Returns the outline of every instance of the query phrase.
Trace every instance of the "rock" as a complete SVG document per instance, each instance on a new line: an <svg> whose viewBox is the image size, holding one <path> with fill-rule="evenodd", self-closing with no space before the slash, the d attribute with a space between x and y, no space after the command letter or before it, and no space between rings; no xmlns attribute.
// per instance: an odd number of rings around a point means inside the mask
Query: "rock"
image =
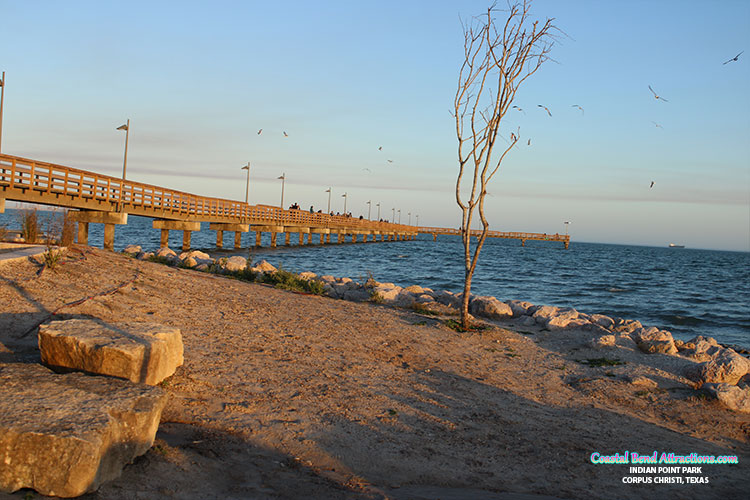
<svg viewBox="0 0 750 500"><path fill-rule="evenodd" d="M528 310L534 305L530 303L522 301L514 300L510 300L506 302L511 309L514 318L525 316L528 314Z"/></svg>
<svg viewBox="0 0 750 500"><path fill-rule="evenodd" d="M324 275L319 277L320 281L321 281L325 283L332 283L336 281L335 277L334 277L330 275Z"/></svg>
<svg viewBox="0 0 750 500"><path fill-rule="evenodd" d="M741 377L737 384L740 388L750 387L750 373L749 373L742 377Z"/></svg>
<svg viewBox="0 0 750 500"><path fill-rule="evenodd" d="M606 329L611 330L614 326L614 321L611 317L599 314L592 314L589 319L590 322L599 326Z"/></svg>
<svg viewBox="0 0 750 500"><path fill-rule="evenodd" d="M616 322L613 331L617 333L626 333L630 334L643 327L639 321L633 320L620 320L620 323Z"/></svg>
<svg viewBox="0 0 750 500"><path fill-rule="evenodd" d="M416 302L414 295L404 289L397 295L396 304L398 307L409 308L413 306Z"/></svg>
<svg viewBox="0 0 750 500"><path fill-rule="evenodd" d="M162 247L156 252L156 256L171 259L177 258L177 254L172 250L167 247Z"/></svg>
<svg viewBox="0 0 750 500"><path fill-rule="evenodd" d="M332 287L336 296L336 298L343 298L345 295L348 290L349 292L349 288L346 283L333 283Z"/></svg>
<svg viewBox="0 0 750 500"><path fill-rule="evenodd" d="M391 283L384 284L377 286L372 289L374 293L377 293L384 302L392 303L397 301L398 297L402 290L402 288L394 285ZM386 285L393 285L389 286Z"/></svg>
<svg viewBox="0 0 750 500"><path fill-rule="evenodd" d="M208 272L210 271L210 267L208 264L204 263L200 264L198 264L195 268L196 270L204 272Z"/></svg>
<svg viewBox="0 0 750 500"><path fill-rule="evenodd" d="M558 308L553 306L534 306L528 310L536 308L531 316L535 319L536 323L541 325L546 326L550 319L557 314Z"/></svg>
<svg viewBox="0 0 750 500"><path fill-rule="evenodd" d="M629 334L625 333L620 333L615 337L615 342L618 347L623 347L628 348L634 350L638 348L636 343Z"/></svg>
<svg viewBox="0 0 750 500"><path fill-rule="evenodd" d="M460 298L455 294L447 290L444 290L436 294L435 298L437 302L446 305L453 307L460 307Z"/></svg>
<svg viewBox="0 0 750 500"><path fill-rule="evenodd" d="M599 336L611 334L610 330L601 326L598 324L590 322L590 320L583 320L580 318L574 321L577 323L582 322L584 323L579 327L587 332L591 332Z"/></svg>
<svg viewBox="0 0 750 500"><path fill-rule="evenodd" d="M183 346L180 330L162 325L145 323L122 323L108 324L99 320L83 319L72 319L61 321L53 321L40 325L38 338L42 362L50 366L73 369L98 374L109 375L151 385L157 384L174 373L175 369L183 363Z"/></svg>
<svg viewBox="0 0 750 500"><path fill-rule="evenodd" d="M653 327L646 329L642 329L636 331L633 336L636 343L643 352L650 353L676 354L677 350L670 332Z"/></svg>
<svg viewBox="0 0 750 500"><path fill-rule="evenodd" d="M476 296L471 299L469 306L469 312L476 316L481 316L494 319L504 319L512 317L513 313L510 306L494 297L488 296Z"/></svg>
<svg viewBox="0 0 750 500"><path fill-rule="evenodd" d="M738 354L732 349L724 348L711 360L693 365L685 369L685 376L701 385L705 383L722 383L735 384L750 371L750 361Z"/></svg>
<svg viewBox="0 0 750 500"><path fill-rule="evenodd" d="M325 294L332 298L339 299L340 297L336 291L334 287L327 283L324 283L323 287L324 291Z"/></svg>
<svg viewBox="0 0 750 500"><path fill-rule="evenodd" d="M136 258L140 260L148 260L154 256L155 255L154 252L142 252L138 254Z"/></svg>
<svg viewBox="0 0 750 500"><path fill-rule="evenodd" d="M519 323L523 326L534 326L536 325L536 321L533 317L529 316L524 316L519 319Z"/></svg>
<svg viewBox="0 0 750 500"><path fill-rule="evenodd" d="M750 413L750 388L746 387L743 388L738 386L725 383L707 383L702 386L702 390L717 399L730 409L741 412Z"/></svg>
<svg viewBox="0 0 750 500"><path fill-rule="evenodd" d="M424 294L424 290L421 286L417 285L413 285L406 287L402 290L405 292L410 293L416 296Z"/></svg>
<svg viewBox="0 0 750 500"><path fill-rule="evenodd" d="M339 283L344 283L342 284L351 283L353 280L351 278L345 277L343 277L336 280Z"/></svg>
<svg viewBox="0 0 750 500"><path fill-rule="evenodd" d="M605 348L614 347L616 343L616 339L614 335L609 334L607 335L603 335L598 337L594 337L589 343L590 347L597 349L601 349Z"/></svg>
<svg viewBox="0 0 750 500"><path fill-rule="evenodd" d="M253 271L258 272L273 273L278 270L272 265L265 260L261 260L260 262L255 265L252 269Z"/></svg>
<svg viewBox="0 0 750 500"><path fill-rule="evenodd" d="M189 268L193 268L197 266L198 264L195 258L191 257L186 257L185 259L181 260L180 264L184 267Z"/></svg>
<svg viewBox="0 0 750 500"><path fill-rule="evenodd" d="M580 322L576 322L571 325L571 322L578 319L578 312L574 309L567 308L569 309L558 309L557 313L548 320L546 326L551 329L561 329L570 326L574 328L579 328L589 322L584 320Z"/></svg>
<svg viewBox="0 0 750 500"><path fill-rule="evenodd" d="M188 258L192 258L197 261L199 260L208 261L212 260L210 256L203 252L196 250L192 250L190 251L184 252L179 255L179 260L183 261Z"/></svg>
<svg viewBox="0 0 750 500"><path fill-rule="evenodd" d="M315 273L307 271L299 273L298 277L301 279L308 281L315 279L318 276Z"/></svg>
<svg viewBox="0 0 750 500"><path fill-rule="evenodd" d="M142 252L142 247L138 245L129 245L124 248L122 252L126 254L132 255L136 255Z"/></svg>
<svg viewBox="0 0 750 500"><path fill-rule="evenodd" d="M371 296L369 291L360 287L359 289L351 289L346 291L343 295L343 299L349 301L362 302L370 300Z"/></svg>
<svg viewBox="0 0 750 500"><path fill-rule="evenodd" d="M108 377L95 377L77 373L57 375L39 364L0 364L0 474L0 490L10 492L29 487L46 496L74 497L96 490L102 483L119 477L123 467L152 446L167 396L161 389Z"/></svg>
<svg viewBox="0 0 750 500"><path fill-rule="evenodd" d="M425 293L425 294L420 295L415 297L415 300L417 304L426 304L433 303L435 302L434 298L430 295Z"/></svg>
<svg viewBox="0 0 750 500"><path fill-rule="evenodd" d="M654 389L658 387L658 383L648 377L642 376L630 377L629 382L633 385L650 389Z"/></svg>
<svg viewBox="0 0 750 500"><path fill-rule="evenodd" d="M702 362L714 359L724 348L720 346L714 338L710 337L697 336L684 344L682 349L680 349L680 354Z"/></svg>
<svg viewBox="0 0 750 500"><path fill-rule="evenodd" d="M245 270L247 267L247 259L241 256L233 256L228 258L224 261L222 261L222 268L230 272L237 272Z"/></svg>

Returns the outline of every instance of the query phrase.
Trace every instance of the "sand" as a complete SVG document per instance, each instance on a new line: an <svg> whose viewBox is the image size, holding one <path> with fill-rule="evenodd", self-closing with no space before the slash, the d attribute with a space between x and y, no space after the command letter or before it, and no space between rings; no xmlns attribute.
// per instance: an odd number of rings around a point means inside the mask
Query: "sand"
<svg viewBox="0 0 750 500"><path fill-rule="evenodd" d="M181 328L186 362L163 386L171 394L154 447L124 470L122 477L83 498L444 498L714 498L746 495L750 446L750 416L725 409L718 402L705 399L679 373L686 361L676 356L648 355L627 349L595 351L585 346L590 334L545 332L507 322L476 333L457 333L444 325L442 319L371 303L354 303L279 290L266 286L138 260L91 248L72 249L61 266L37 275L40 266L32 261L0 268L0 361L39 362L35 326L50 318L95 317L105 321L149 321ZM708 477L709 484L623 484L623 477L631 476L626 465L595 465L590 462L592 452L608 455L625 451L739 456L739 465L703 465L699 477ZM625 365L592 368L576 361L601 357L619 358ZM629 383L635 375L645 375L660 385L653 390ZM0 498L22 498L22 492Z"/></svg>

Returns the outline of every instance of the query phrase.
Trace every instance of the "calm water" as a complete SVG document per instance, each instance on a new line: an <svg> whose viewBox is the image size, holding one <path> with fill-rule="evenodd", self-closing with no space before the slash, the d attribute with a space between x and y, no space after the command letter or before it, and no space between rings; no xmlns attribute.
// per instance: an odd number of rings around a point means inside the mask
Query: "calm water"
<svg viewBox="0 0 750 500"><path fill-rule="evenodd" d="M712 336L725 343L734 343L750 347L750 253L581 243L572 242L567 252L560 243L529 242L522 248L519 241L489 239L483 249L473 283L472 293L495 296L502 300L517 299L534 303L573 307L582 312L604 314L639 320L645 325L670 330L677 338L687 339L699 334ZM439 236L436 244L429 235L421 235L417 241L370 244L290 247L251 249L253 260L265 259L277 266L296 272L307 270L339 277L366 278L369 271L378 281L395 283L402 286L417 284L439 290L445 289L457 292L462 290L461 246L459 237ZM116 226L115 246L118 250L129 244L140 244L146 249L156 250L159 244L159 231L151 228L151 219L130 216L128 226ZM206 229L192 235L192 246L217 257L239 253L246 256L253 233L243 234L243 251L215 250L215 232L207 230L208 224L202 224ZM91 224L88 243L100 247L103 240L103 225ZM5 214L0 214L0 223L12 228L19 228L15 210L8 209ZM170 248L181 248L182 231L171 231ZM224 247L232 249L234 233L225 233ZM270 236L264 233L263 245L270 245ZM291 243L298 241L295 233Z"/></svg>

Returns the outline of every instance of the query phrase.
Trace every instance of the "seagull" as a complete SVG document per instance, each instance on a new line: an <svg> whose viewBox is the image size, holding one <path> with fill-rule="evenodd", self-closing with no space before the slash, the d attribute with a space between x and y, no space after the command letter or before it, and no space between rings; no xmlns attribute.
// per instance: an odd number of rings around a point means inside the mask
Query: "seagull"
<svg viewBox="0 0 750 500"><path fill-rule="evenodd" d="M261 127L257 133L257 135L261 135L263 129Z"/></svg>
<svg viewBox="0 0 750 500"><path fill-rule="evenodd" d="M371 173L371 170L368 168L363 168L362 170L366 171L370 173Z"/></svg>
<svg viewBox="0 0 750 500"><path fill-rule="evenodd" d="M653 187L655 183L654 181L651 181L650 188L654 188Z"/></svg>
<svg viewBox="0 0 750 500"><path fill-rule="evenodd" d="M656 126L654 127L660 128L664 128L661 125L656 122L652 121L652 123Z"/></svg>
<svg viewBox="0 0 750 500"><path fill-rule="evenodd" d="M378 147L378 150L381 151L382 151L382 146Z"/></svg>
<svg viewBox="0 0 750 500"><path fill-rule="evenodd" d="M531 144L531 139L528 139L527 145L530 146Z"/></svg>
<svg viewBox="0 0 750 500"><path fill-rule="evenodd" d="M744 50L742 51L734 57L727 61L723 63L725 65L731 62L735 62L738 61L739 56L744 52Z"/></svg>
<svg viewBox="0 0 750 500"><path fill-rule="evenodd" d="M660 96L656 94L656 92L652 89L650 85L648 87L649 89L653 94L655 98L655 99L660 100L658 99L665 101L663 102L668 102L667 100Z"/></svg>
<svg viewBox="0 0 750 500"><path fill-rule="evenodd" d="M386 160L389 162L387 163L393 163L393 160L391 159Z"/></svg>
<svg viewBox="0 0 750 500"><path fill-rule="evenodd" d="M515 109L516 109L521 112L525 113L523 109L519 107L514 105L514 106L511 107Z"/></svg>
<svg viewBox="0 0 750 500"><path fill-rule="evenodd" d="M550 117L552 116L551 113L547 107L540 104L537 106L543 108L547 112Z"/></svg>
<svg viewBox="0 0 750 500"><path fill-rule="evenodd" d="M283 132L284 137L288 137L288 135L286 131Z"/></svg>
<svg viewBox="0 0 750 500"><path fill-rule="evenodd" d="M572 105L571 107L575 107L579 109L580 111L581 109L582 114L585 114L585 112L583 108L579 105L575 104L576 105Z"/></svg>

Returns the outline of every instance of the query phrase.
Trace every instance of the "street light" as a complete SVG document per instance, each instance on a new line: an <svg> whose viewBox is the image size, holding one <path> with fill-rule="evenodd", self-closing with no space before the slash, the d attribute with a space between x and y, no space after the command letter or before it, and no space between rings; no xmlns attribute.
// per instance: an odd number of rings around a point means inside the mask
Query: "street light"
<svg viewBox="0 0 750 500"><path fill-rule="evenodd" d="M331 211L330 208L331 198L332 188L330 187L324 192L327 192L329 194L328 199L328 208L327 212L329 215Z"/></svg>
<svg viewBox="0 0 750 500"><path fill-rule="evenodd" d="M5 73L3 70L2 74L2 78L0 78L0 154L2 151L1 147L2 141L2 127L3 109L4 91L6 78L5 80Z"/></svg>
<svg viewBox="0 0 750 500"><path fill-rule="evenodd" d="M396 207L392 208L393 215L392 216L391 222L394 223L395 223L395 208Z"/></svg>
<svg viewBox="0 0 750 500"><path fill-rule="evenodd" d="M126 123L117 128L117 130L122 130L126 131L126 137L124 154L123 171L122 178L124 181L126 177L127 155L128 150L129 130L129 118Z"/></svg>
<svg viewBox="0 0 750 500"><path fill-rule="evenodd" d="M416 226L419 227L419 216L417 213L416 218Z"/></svg>
<svg viewBox="0 0 750 500"><path fill-rule="evenodd" d="M378 209L378 217L377 217L380 222L381 217L380 219L380 210L381 204L379 203L376 205Z"/></svg>
<svg viewBox="0 0 750 500"><path fill-rule="evenodd" d="M398 212L399 215L398 220L398 224L401 224L401 218L400 220L401 213L401 209L399 209Z"/></svg>
<svg viewBox="0 0 750 500"><path fill-rule="evenodd" d="M411 212L408 213L409 219L409 224L407 225L411 226Z"/></svg>
<svg viewBox="0 0 750 500"><path fill-rule="evenodd" d="M285 173L282 173L282 176L278 176L280 177L276 178L282 180L281 195L281 203L280 207L283 211L284 202L283 204L284 196L284 191L285 177Z"/></svg>
<svg viewBox="0 0 750 500"><path fill-rule="evenodd" d="M567 237L568 234L568 225L571 223L568 221L566 221L564 222L565 226L565 231L566 231L565 233Z"/></svg>
<svg viewBox="0 0 750 500"><path fill-rule="evenodd" d="M344 198L344 211L343 215L346 216L347 212L346 211L346 205L348 196L347 193L345 193L341 196Z"/></svg>
<svg viewBox="0 0 750 500"><path fill-rule="evenodd" d="M368 206L368 220L371 220L371 200L367 202Z"/></svg>
<svg viewBox="0 0 750 500"><path fill-rule="evenodd" d="M247 205L248 201L249 187L250 165L250 162L248 162L247 165L242 167L243 170L247 170L246 193L245 198L245 202Z"/></svg>

